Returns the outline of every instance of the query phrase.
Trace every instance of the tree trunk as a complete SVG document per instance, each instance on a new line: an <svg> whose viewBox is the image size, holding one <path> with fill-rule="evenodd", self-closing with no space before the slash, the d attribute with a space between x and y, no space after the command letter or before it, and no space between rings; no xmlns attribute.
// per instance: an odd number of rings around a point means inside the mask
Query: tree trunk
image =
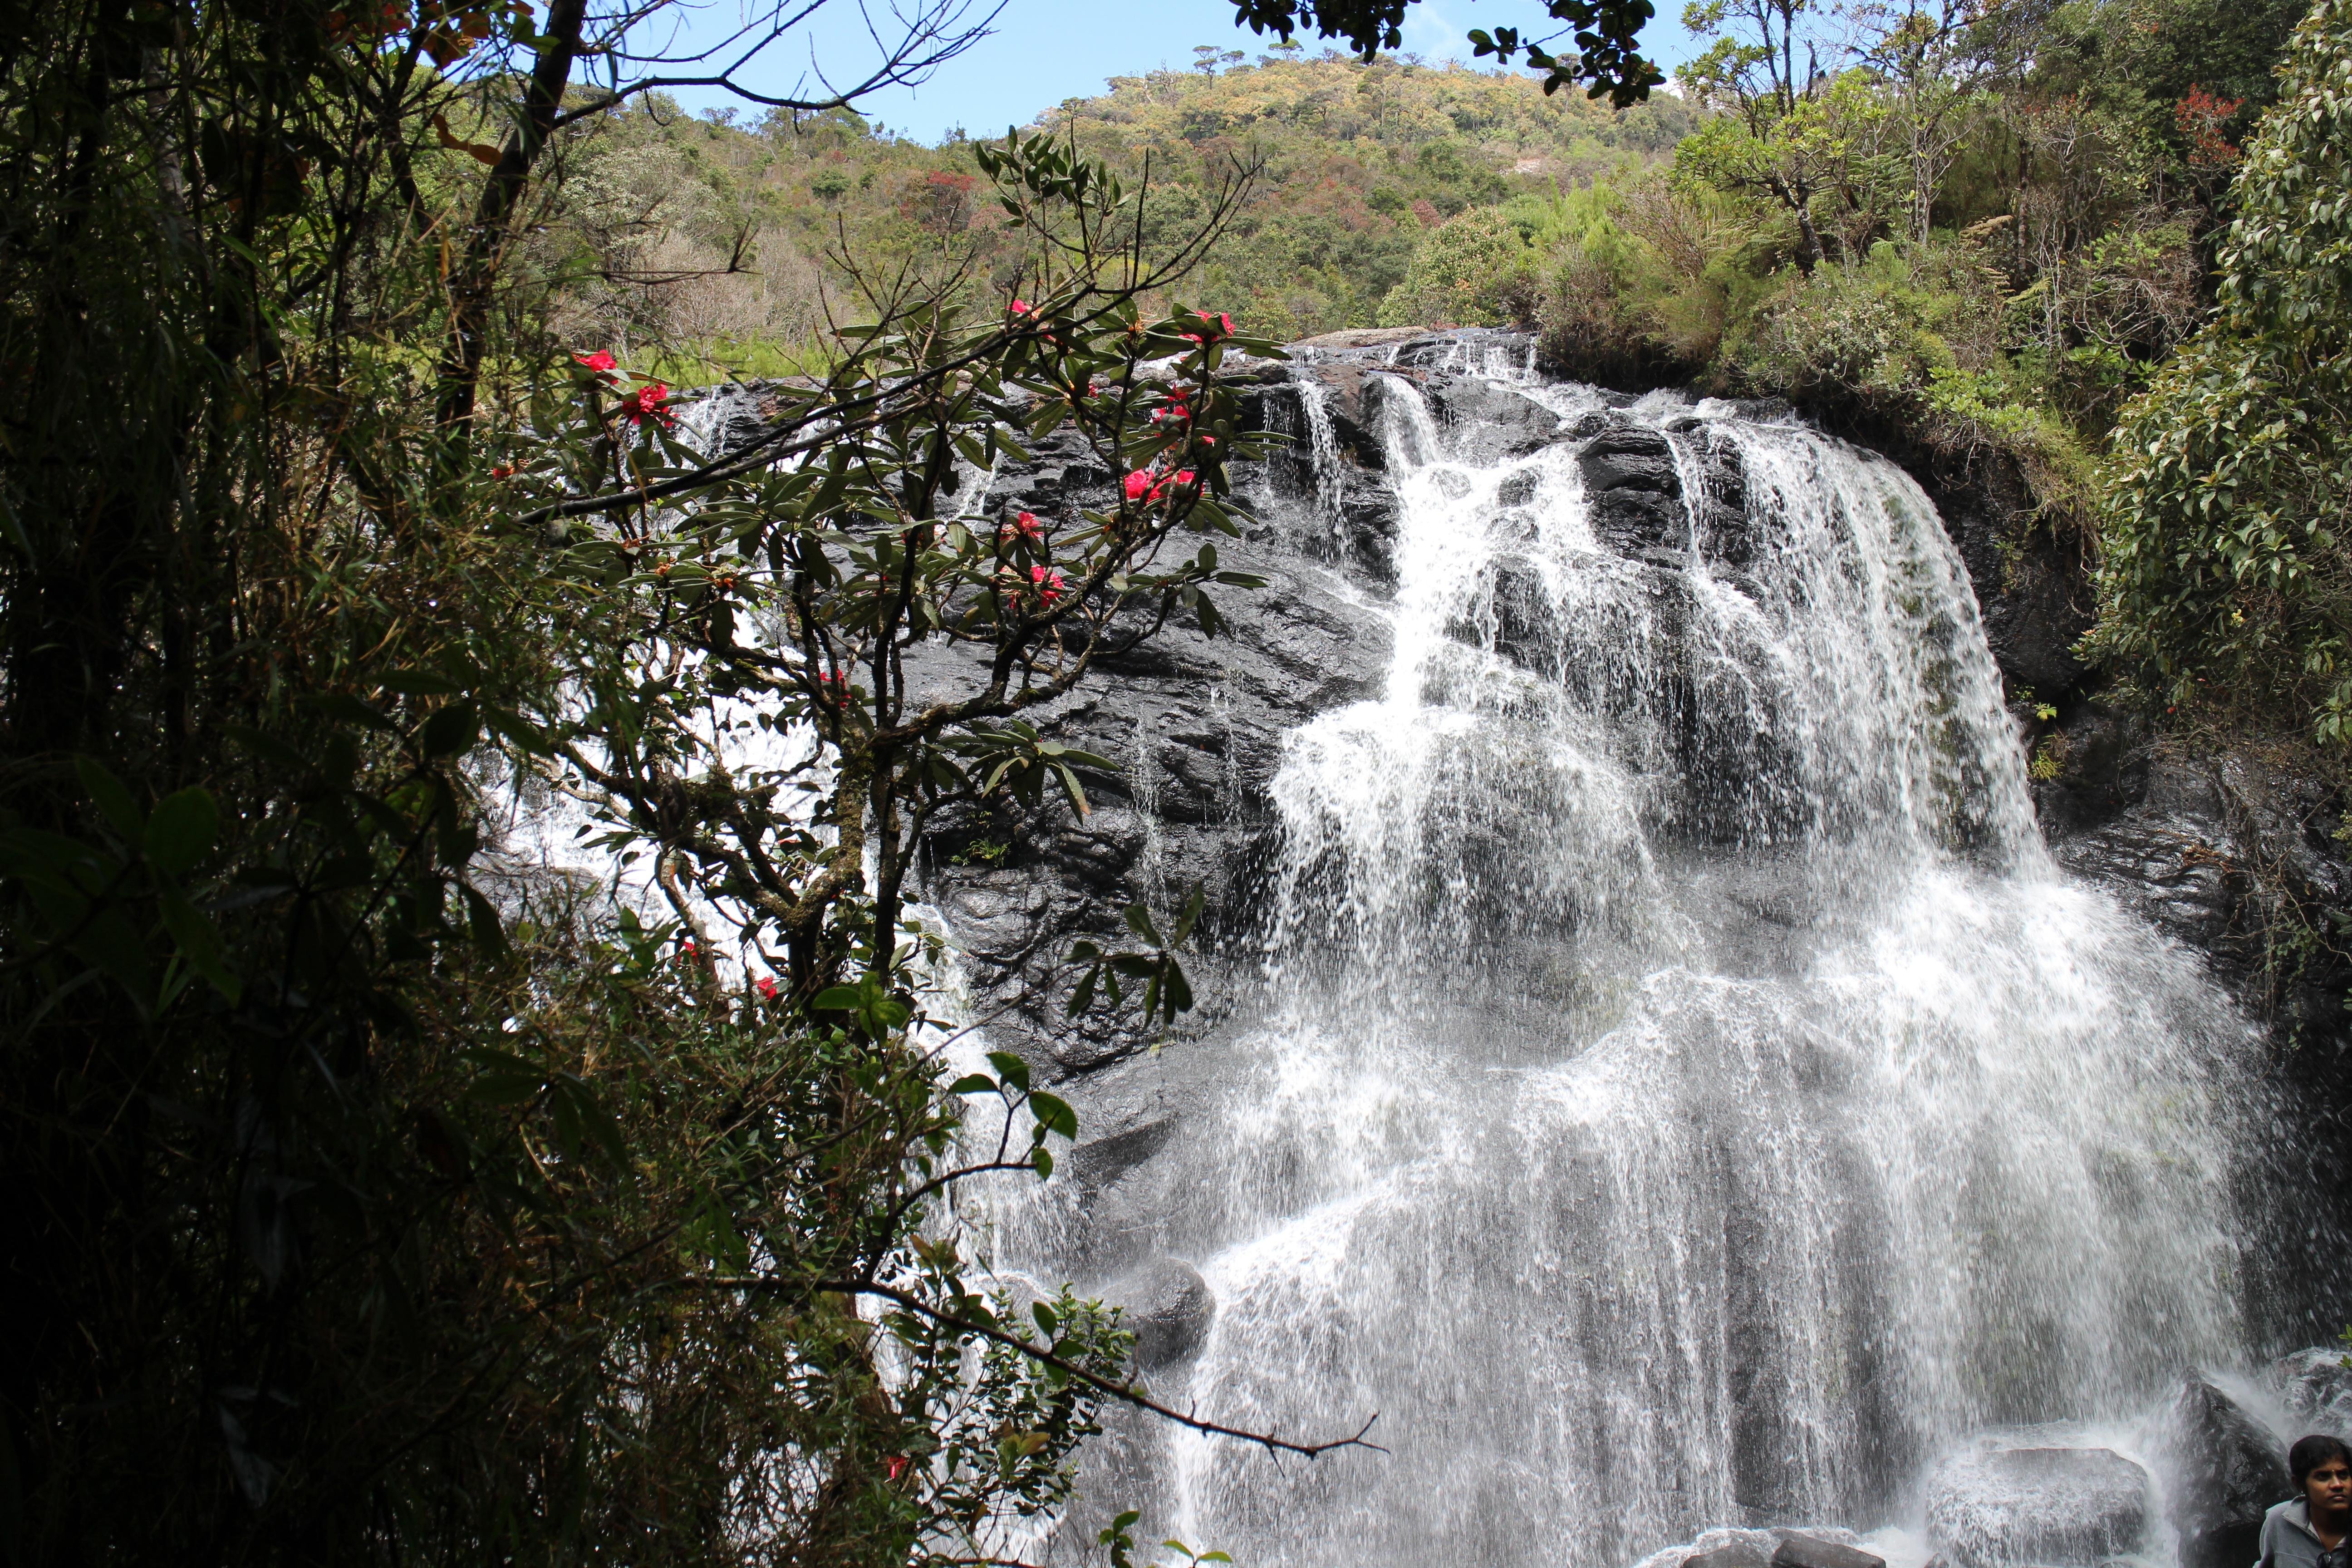
<svg viewBox="0 0 2352 1568"><path fill-rule="evenodd" d="M511 219L528 186L531 172L552 131L581 39L587 0L554 0L548 16L547 30L525 93L523 112L483 188L467 240L464 259L450 281L451 320L440 374L438 424L461 437L470 431L491 298Z"/></svg>

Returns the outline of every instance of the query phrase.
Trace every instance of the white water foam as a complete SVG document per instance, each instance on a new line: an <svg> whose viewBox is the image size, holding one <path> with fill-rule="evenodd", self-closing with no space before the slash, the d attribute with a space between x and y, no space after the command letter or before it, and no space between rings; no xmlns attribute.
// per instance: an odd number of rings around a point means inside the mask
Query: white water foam
<svg viewBox="0 0 2352 1568"><path fill-rule="evenodd" d="M1919 1466L1967 1432L1995 1423L2126 1420L2183 1364L2243 1358L2222 1181L2236 1121L2258 1115L2231 1076L2248 1029L2185 954L2048 862L1968 578L1927 499L1895 468L1807 429L1658 397L1630 415L1670 437L1687 493L1707 453L1736 449L1755 547L1737 566L1700 552L1698 516L1643 556L1604 542L1567 445L1487 465L1462 462L1418 395L1400 378L1382 395L1391 474L1402 500L1394 656L1382 697L1325 714L1292 734L1273 793L1285 824L1261 1011L1214 1113L1164 1157L1185 1164L1161 1245L1200 1263L1219 1307L1183 1394L1216 1419L1297 1436L1347 1432L1372 1410L1391 1452L1279 1466L1243 1446L1167 1433L1163 1460L1098 1466L1090 1490L1160 1486L1145 1525L1226 1550L1248 1568L1400 1563L1615 1568L1713 1527L1812 1522L1915 1543ZM1565 416L1601 407L1584 388L1533 388L1495 365Z"/></svg>

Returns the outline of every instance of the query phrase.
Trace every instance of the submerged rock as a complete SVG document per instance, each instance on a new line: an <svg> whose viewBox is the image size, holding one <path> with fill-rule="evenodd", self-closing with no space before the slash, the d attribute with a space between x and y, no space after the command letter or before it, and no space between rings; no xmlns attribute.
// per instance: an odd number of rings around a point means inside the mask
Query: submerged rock
<svg viewBox="0 0 2352 1568"><path fill-rule="evenodd" d="M1886 1568L1885 1559L1854 1546L1844 1544L1815 1535L1795 1531L1780 1531L1780 1541L1770 1560L1772 1568Z"/></svg>
<svg viewBox="0 0 2352 1568"><path fill-rule="evenodd" d="M1861 1548L1851 1531L1815 1526L1805 1531L1719 1528L1705 1531L1686 1547L1668 1549L1643 1560L1637 1568L1886 1568L1884 1559Z"/></svg>
<svg viewBox="0 0 2352 1568"><path fill-rule="evenodd" d="M1192 1265L1164 1256L1150 1260L1104 1289L1104 1300L1126 1308L1124 1322L1138 1334L1135 1354L1139 1363L1150 1368L1191 1357L1204 1342L1215 1313L1215 1298Z"/></svg>
<svg viewBox="0 0 2352 1568"><path fill-rule="evenodd" d="M1929 1535L1941 1556L1955 1568L2086 1568L2137 1551L2147 1542L2149 1521L2150 1478L2139 1465L2106 1448L1982 1448L1946 1462L1931 1480L1927 1507Z"/></svg>
<svg viewBox="0 0 2352 1568"><path fill-rule="evenodd" d="M1765 1546L1743 1536L1710 1550L1692 1554L1683 1560L1683 1568L1768 1568L1772 1561L1771 1553Z"/></svg>
<svg viewBox="0 0 2352 1568"><path fill-rule="evenodd" d="M1429 399L1451 427L1456 453L1465 460L1486 463L1538 450L1553 440L1560 423L1559 416L1526 395L1475 376L1456 376L1434 382L1429 389Z"/></svg>
<svg viewBox="0 0 2352 1568"><path fill-rule="evenodd" d="M2258 1555L2258 1542L2263 1518L2270 1506L2292 1494L2283 1445L2221 1389L2201 1376L2189 1376L2165 1413L2159 1447L2169 1479L2168 1516L2178 1534L2180 1568L2242 1568Z"/></svg>

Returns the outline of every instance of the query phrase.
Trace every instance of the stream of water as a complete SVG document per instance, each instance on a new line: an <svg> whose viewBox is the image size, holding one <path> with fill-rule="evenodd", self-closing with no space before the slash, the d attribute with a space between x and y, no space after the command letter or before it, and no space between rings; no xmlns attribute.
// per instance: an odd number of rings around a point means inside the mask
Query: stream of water
<svg viewBox="0 0 2352 1568"><path fill-rule="evenodd" d="M1274 792L1284 826L1258 1026L1236 1044L1215 1112L1160 1157L1183 1165L1169 1248L1198 1265L1218 1302L1204 1347L1173 1393L1222 1420L1292 1433L1343 1432L1374 1410L1390 1453L1279 1465L1245 1447L1160 1429L1088 1480L1090 1493L1150 1488L1148 1521L1251 1568L1360 1568L1363 1564L1617 1568L1713 1524L1899 1524L1923 1462L1985 1425L2126 1417L2188 1364L2243 1361L2225 1199L2228 1152L2263 1113L2232 1078L2247 1028L2187 956L2048 862L1968 578L1927 497L1895 468L1806 428L1664 402L1632 416L1672 434L1692 494L1712 443L1738 449L1753 547L1738 568L1706 559L1689 532L1637 559L1597 537L1570 443L1487 464L1466 462L1402 378L1381 401L1390 471L1402 499L1392 658L1382 696L1325 714L1290 735ZM1597 393L1514 380L1564 417L1601 407ZM1301 505L1328 513L1333 474Z"/></svg>

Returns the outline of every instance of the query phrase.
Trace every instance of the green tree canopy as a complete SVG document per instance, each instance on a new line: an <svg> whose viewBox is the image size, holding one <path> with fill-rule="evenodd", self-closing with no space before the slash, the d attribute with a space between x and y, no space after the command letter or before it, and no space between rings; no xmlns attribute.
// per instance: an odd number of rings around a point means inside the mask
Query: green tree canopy
<svg viewBox="0 0 2352 1568"><path fill-rule="evenodd" d="M2352 740L2352 565L2346 525L2352 521L2352 3L2320 0L2295 32L2282 75L2280 97L2251 141L2234 194L2238 213L2219 249L2220 310L2129 409L2115 436L2116 479L2108 495L2103 646L2179 686L2226 679L2248 698L2316 703L2318 736L2339 743Z"/></svg>

